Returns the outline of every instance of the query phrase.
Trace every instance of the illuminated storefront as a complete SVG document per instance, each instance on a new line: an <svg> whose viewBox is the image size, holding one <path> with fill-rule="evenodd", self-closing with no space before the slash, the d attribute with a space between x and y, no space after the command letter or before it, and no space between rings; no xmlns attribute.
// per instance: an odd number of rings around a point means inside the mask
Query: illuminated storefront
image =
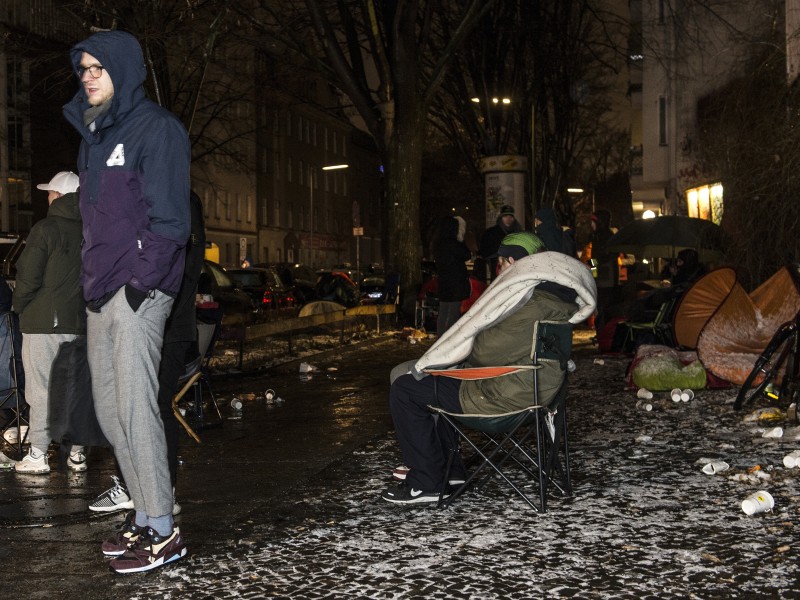
<svg viewBox="0 0 800 600"><path fill-rule="evenodd" d="M721 183L710 184L686 190L686 197L689 217L698 218L711 221L719 225L722 219L724 203L723 202L723 187Z"/></svg>

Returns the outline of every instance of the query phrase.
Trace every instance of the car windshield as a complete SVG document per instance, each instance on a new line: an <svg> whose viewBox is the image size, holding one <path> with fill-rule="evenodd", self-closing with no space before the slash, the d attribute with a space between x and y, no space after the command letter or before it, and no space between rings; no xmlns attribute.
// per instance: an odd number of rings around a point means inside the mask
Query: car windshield
<svg viewBox="0 0 800 600"><path fill-rule="evenodd" d="M210 262L206 261L204 266L214 279L218 287L223 288L233 288L234 284L232 280L226 272L220 267Z"/></svg>
<svg viewBox="0 0 800 600"><path fill-rule="evenodd" d="M244 287L256 287L262 285L262 278L260 272L243 270L241 271L228 272L228 275L235 281L237 285Z"/></svg>

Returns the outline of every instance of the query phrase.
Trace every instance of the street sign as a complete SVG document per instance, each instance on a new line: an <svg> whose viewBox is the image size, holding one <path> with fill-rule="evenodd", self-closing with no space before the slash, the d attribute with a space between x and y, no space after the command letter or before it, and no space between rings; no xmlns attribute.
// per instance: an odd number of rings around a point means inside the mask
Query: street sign
<svg viewBox="0 0 800 600"><path fill-rule="evenodd" d="M364 232L363 227L354 227L353 230L353 235L356 236L363 236Z"/></svg>

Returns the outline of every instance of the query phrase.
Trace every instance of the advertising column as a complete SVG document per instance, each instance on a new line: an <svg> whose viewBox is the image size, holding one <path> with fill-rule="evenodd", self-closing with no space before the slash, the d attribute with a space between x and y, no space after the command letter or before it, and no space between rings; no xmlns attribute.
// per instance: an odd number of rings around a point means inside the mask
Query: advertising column
<svg viewBox="0 0 800 600"><path fill-rule="evenodd" d="M503 205L509 205L514 208L514 212L521 225L526 226L525 211L525 175L527 171L527 157L518 155L502 155L496 156L484 157L480 159L479 167L485 178L486 228L494 226L497 218Z"/></svg>

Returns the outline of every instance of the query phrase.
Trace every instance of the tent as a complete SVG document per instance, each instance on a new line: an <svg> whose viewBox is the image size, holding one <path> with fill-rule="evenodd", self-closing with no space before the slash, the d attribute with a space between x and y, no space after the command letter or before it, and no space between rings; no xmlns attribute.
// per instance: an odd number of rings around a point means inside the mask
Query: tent
<svg viewBox="0 0 800 600"><path fill-rule="evenodd" d="M705 368L715 375L733 383L742 384L752 369L756 359L761 354L780 325L792 319L800 309L800 293L794 285L788 269L783 267L749 295L737 281L734 269L726 268L714 270L698 280L683 296L673 319L673 327L676 343L685 348L696 349L699 357Z"/></svg>

